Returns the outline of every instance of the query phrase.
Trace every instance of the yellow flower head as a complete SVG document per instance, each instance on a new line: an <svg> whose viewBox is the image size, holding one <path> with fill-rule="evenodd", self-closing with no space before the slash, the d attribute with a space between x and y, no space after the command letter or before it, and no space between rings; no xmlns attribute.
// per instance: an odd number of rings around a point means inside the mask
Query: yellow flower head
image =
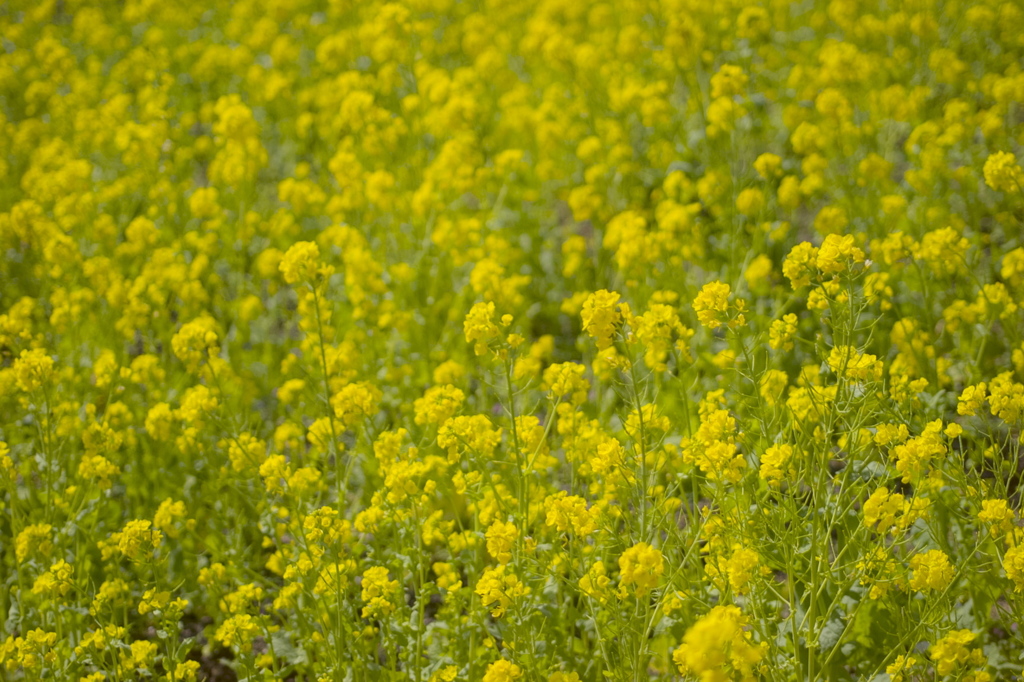
<svg viewBox="0 0 1024 682"><path fill-rule="evenodd" d="M618 562L620 570L620 592L624 592L626 588L632 586L634 592L639 599L656 587L665 570L664 558L660 551L646 543L641 542L626 550L619 558Z"/></svg>
<svg viewBox="0 0 1024 682"><path fill-rule="evenodd" d="M622 320L622 316L617 305L620 298L620 293L601 290L590 295L584 302L581 314L583 329L590 336L596 339L598 350L602 350L612 345L612 336Z"/></svg>

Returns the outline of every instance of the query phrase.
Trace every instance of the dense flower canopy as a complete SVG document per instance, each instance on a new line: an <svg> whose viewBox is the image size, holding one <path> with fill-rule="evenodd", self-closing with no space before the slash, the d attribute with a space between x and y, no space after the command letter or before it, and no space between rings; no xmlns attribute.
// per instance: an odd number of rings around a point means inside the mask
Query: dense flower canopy
<svg viewBox="0 0 1024 682"><path fill-rule="evenodd" d="M1024 391L1024 9L1018 1L706 0L234 0L9 0L0 13L0 676L7 680L630 681L1010 679L1023 673L1024 531L1020 525Z"/></svg>

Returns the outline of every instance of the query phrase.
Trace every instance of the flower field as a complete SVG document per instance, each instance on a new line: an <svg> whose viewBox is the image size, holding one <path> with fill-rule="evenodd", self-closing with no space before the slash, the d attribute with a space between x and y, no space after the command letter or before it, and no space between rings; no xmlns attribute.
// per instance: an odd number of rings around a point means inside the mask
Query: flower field
<svg viewBox="0 0 1024 682"><path fill-rule="evenodd" d="M1024 4L1010 0L514 0L236 0L10 0L0 5L0 679L15 681L563 682L867 680L871 682L1021 680L1024 663L1024 461Z"/></svg>

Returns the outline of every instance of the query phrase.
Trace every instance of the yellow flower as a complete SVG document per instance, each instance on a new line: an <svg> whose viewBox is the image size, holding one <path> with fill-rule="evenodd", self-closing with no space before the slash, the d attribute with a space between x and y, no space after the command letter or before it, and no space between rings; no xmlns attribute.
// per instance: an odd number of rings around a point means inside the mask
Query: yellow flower
<svg viewBox="0 0 1024 682"><path fill-rule="evenodd" d="M215 638L223 645L229 647L238 647L244 651L250 649L252 645L252 640L262 632L262 628L253 616L245 614L233 616L224 621L216 630Z"/></svg>
<svg viewBox="0 0 1024 682"><path fill-rule="evenodd" d="M357 382L345 385L331 398L330 403L335 415L343 428L349 429L362 422L365 418L374 416L378 409L378 404L383 395L381 390L376 386L368 382Z"/></svg>
<svg viewBox="0 0 1024 682"><path fill-rule="evenodd" d="M886 668L886 672L890 677L892 682L907 682L912 678L907 676L910 670L918 663L917 657L900 655Z"/></svg>
<svg viewBox="0 0 1024 682"><path fill-rule="evenodd" d="M632 586L637 597L641 598L657 586L659 581L665 570L664 559L660 551L646 543L641 542L626 550L619 558L618 562L620 570L620 594L624 594L627 587Z"/></svg>
<svg viewBox="0 0 1024 682"><path fill-rule="evenodd" d="M749 78L740 66L729 64L723 64L719 69L711 78L711 97L715 98L738 95L742 93L748 82Z"/></svg>
<svg viewBox="0 0 1024 682"><path fill-rule="evenodd" d="M726 670L732 670L735 679L751 682L756 679L756 669L764 655L765 647L754 645L750 632L746 630L747 620L737 606L718 605L685 632L681 645L673 653L673 660L682 675L702 679L729 679L724 676Z"/></svg>
<svg viewBox="0 0 1024 682"><path fill-rule="evenodd" d="M510 605L517 599L530 593L530 589L521 583L517 576L511 573L506 574L506 565L500 565L496 567L487 568L479 580L475 592L481 599L483 606L490 608L492 616L496 618L501 617Z"/></svg>
<svg viewBox="0 0 1024 682"><path fill-rule="evenodd" d="M495 304L491 302L482 302L474 304L464 321L464 330L466 341L474 344L475 355L482 355L487 352L488 344L499 336L499 330L492 320L495 310Z"/></svg>
<svg viewBox="0 0 1024 682"><path fill-rule="evenodd" d="M483 682L513 682L519 679L523 676L523 672L521 668L515 664L505 659L501 659L490 664L484 674Z"/></svg>
<svg viewBox="0 0 1024 682"><path fill-rule="evenodd" d="M619 293L600 290L590 295L584 302L581 314L583 329L590 336L596 340L598 350L602 350L611 346L613 334L622 321L622 316L617 306L620 297Z"/></svg>
<svg viewBox="0 0 1024 682"><path fill-rule="evenodd" d="M765 199L764 194L759 188L753 187L745 189L738 194L736 201L736 207L738 212L744 216L753 217L757 216L763 209L765 205Z"/></svg>
<svg viewBox="0 0 1024 682"><path fill-rule="evenodd" d="M794 348L793 340L797 331L798 319L795 314L790 313L785 315L780 319L772 321L769 331L769 345L772 349L788 351Z"/></svg>
<svg viewBox="0 0 1024 682"><path fill-rule="evenodd" d="M596 561L581 578L578 583L581 591L585 594L601 603L607 602L611 595L610 585L612 580L607 576L603 561Z"/></svg>
<svg viewBox="0 0 1024 682"><path fill-rule="evenodd" d="M456 568L453 564L444 562L436 562L432 565L432 569L437 576L436 583L439 588L450 592L454 592L460 589L463 585L462 581Z"/></svg>
<svg viewBox="0 0 1024 682"><path fill-rule="evenodd" d="M856 381L881 381L883 368L882 363L873 355L859 353L851 346L838 346L832 348L827 359L827 364L838 376Z"/></svg>
<svg viewBox="0 0 1024 682"><path fill-rule="evenodd" d="M1016 515L1009 507L1007 500L1003 499L987 499L982 501L982 508L978 515L978 520L988 525L993 536L1004 536L1012 532L1015 525Z"/></svg>
<svg viewBox="0 0 1024 682"><path fill-rule="evenodd" d="M447 449L449 462L455 462L464 454L468 453L481 456L485 458L490 458L501 441L502 435L502 429L493 427L491 421L484 415L462 415L451 418L444 422L438 432L437 442L440 447Z"/></svg>
<svg viewBox="0 0 1024 682"><path fill-rule="evenodd" d="M436 386L427 389L422 397L415 400L413 407L415 412L415 423L419 425L439 425L453 416L460 409L465 398L464 392L452 385Z"/></svg>
<svg viewBox="0 0 1024 682"><path fill-rule="evenodd" d="M35 672L42 668L44 664L53 663L57 657L57 652L53 648L57 641L57 633L49 632L37 628L29 631L22 636L16 637L12 636L0 645L0 659L6 670L13 670L20 666L25 672Z"/></svg>
<svg viewBox="0 0 1024 682"><path fill-rule="evenodd" d="M586 401L590 385L586 378L584 378L585 366L579 363L568 362L552 364L544 370L543 375L542 388L549 391L553 396L559 399L569 394L571 403L579 405Z"/></svg>
<svg viewBox="0 0 1024 682"><path fill-rule="evenodd" d="M48 524L33 524L26 527L20 532L15 540L15 552L16 558L20 562L34 556L48 557L53 551L53 543L51 538L52 526Z"/></svg>
<svg viewBox="0 0 1024 682"><path fill-rule="evenodd" d="M987 396L987 387L986 383L982 382L978 384L965 387L958 398L957 413L966 416L974 416L982 406Z"/></svg>
<svg viewBox="0 0 1024 682"><path fill-rule="evenodd" d="M84 454L79 464L77 472L80 477L91 480L100 490L107 490L111 488L113 483L111 479L120 474L120 468L101 455L95 454Z"/></svg>
<svg viewBox="0 0 1024 682"><path fill-rule="evenodd" d="M361 597L365 605L361 614L363 618L382 618L393 612L395 608L395 591L399 588L398 580L388 581L389 574L387 568L380 566L368 568L362 576Z"/></svg>
<svg viewBox="0 0 1024 682"><path fill-rule="evenodd" d="M151 612L161 610L167 606L170 601L170 591L159 591L156 589L150 589L145 592L137 608L140 614L144 615Z"/></svg>
<svg viewBox="0 0 1024 682"><path fill-rule="evenodd" d="M769 446L761 456L759 476L773 486L778 486L782 481L795 475L795 470L792 463L793 449L791 445L784 443Z"/></svg>
<svg viewBox="0 0 1024 682"><path fill-rule="evenodd" d="M809 285L812 277L816 275L816 263L818 250L809 242L802 242L794 247L787 256L783 263L783 274L789 279L794 290Z"/></svg>
<svg viewBox="0 0 1024 682"><path fill-rule="evenodd" d="M944 590L952 581L954 576L954 569L945 553L940 550L931 550L922 554L915 555L911 558L909 566L913 573L909 586L914 590L923 591L927 590L938 591Z"/></svg>
<svg viewBox="0 0 1024 682"><path fill-rule="evenodd" d="M904 424L879 424L876 428L876 432L873 439L876 444L880 446L887 446L904 443L909 437L909 428Z"/></svg>
<svg viewBox="0 0 1024 682"><path fill-rule="evenodd" d="M851 265L864 262L865 258L864 252L856 246L852 235L841 236L837 234L828 234L817 251L815 262L816 267L824 274L836 274L849 270Z"/></svg>
<svg viewBox="0 0 1024 682"><path fill-rule="evenodd" d="M213 187L197 188L189 199L189 209L193 216L201 219L210 218L216 216L220 210L218 199L219 194L217 189Z"/></svg>
<svg viewBox="0 0 1024 682"><path fill-rule="evenodd" d="M765 180L774 179L780 176L782 172L782 160L778 155L771 153L762 153L754 162L754 168L760 177Z"/></svg>
<svg viewBox="0 0 1024 682"><path fill-rule="evenodd" d="M1024 592L1024 545L1016 545L1007 550L1003 558L1002 564L1007 576L1014 584L1014 592Z"/></svg>
<svg viewBox="0 0 1024 682"><path fill-rule="evenodd" d="M741 480L746 463L743 456L737 452L736 441L736 419L726 410L710 406L701 410L700 423L692 438L684 439L681 443L683 459L687 464L695 465L711 480L722 480L735 483ZM710 404L705 400L705 405Z"/></svg>
<svg viewBox="0 0 1024 682"><path fill-rule="evenodd" d="M935 670L938 675L943 677L949 675L959 668L971 665L982 665L986 664L986 658L981 648L969 648L978 636L967 628L952 632L935 642L929 649L929 656L935 664Z"/></svg>
<svg viewBox="0 0 1024 682"><path fill-rule="evenodd" d="M449 665L442 668L435 672L431 677L428 682L453 682L457 679L458 673L458 668L453 665Z"/></svg>
<svg viewBox="0 0 1024 682"><path fill-rule="evenodd" d="M893 448L891 455L896 461L896 469L903 477L902 481L906 483L919 479L927 473L931 463L946 453L947 449L941 438L942 426L941 419L927 424L921 435Z"/></svg>
<svg viewBox="0 0 1024 682"><path fill-rule="evenodd" d="M865 526L881 534L886 534L896 530L905 530L924 514L928 506L928 500L916 497L913 501L906 501L903 495L898 493L889 493L887 488L883 487L876 490L865 502L862 508L863 519Z"/></svg>
<svg viewBox="0 0 1024 682"><path fill-rule="evenodd" d="M871 586L867 597L873 600L882 598L892 589L902 589L906 586L902 574L902 567L896 560L885 548L878 546L873 546L856 565L857 569L863 573L860 583L865 586Z"/></svg>
<svg viewBox="0 0 1024 682"><path fill-rule="evenodd" d="M545 499L546 524L555 528L560 532L572 532L581 537L593 533L597 528L597 522L601 511L595 507L588 508L585 500L578 496L569 496L566 491L560 491L554 495L550 495Z"/></svg>
<svg viewBox="0 0 1024 682"><path fill-rule="evenodd" d="M914 257L925 262L935 275L951 275L966 270L965 256L969 246L968 240L952 227L947 227L928 232L923 237L920 243L913 250Z"/></svg>
<svg viewBox="0 0 1024 682"><path fill-rule="evenodd" d="M121 531L113 534L111 540L115 542L118 550L122 554L134 562L142 562L152 558L153 552L160 547L163 538L161 533L157 530L152 528L152 522L148 520L134 520L128 522Z"/></svg>
<svg viewBox="0 0 1024 682"><path fill-rule="evenodd" d="M845 212L841 207L833 206L825 206L819 212L814 221L814 227L817 232L826 235L826 243L829 235L835 237L848 226L849 220ZM853 238L848 236L851 242Z"/></svg>
<svg viewBox="0 0 1024 682"><path fill-rule="evenodd" d="M756 551L737 544L733 546L731 555L727 558L720 556L707 557L705 564L705 570L712 581L721 591L728 587L736 595L744 595L749 591L751 580L761 572L761 560Z"/></svg>
<svg viewBox="0 0 1024 682"><path fill-rule="evenodd" d="M490 525L485 535L488 553L500 564L508 564L512 557L511 551L519 534L518 530L513 523L497 521Z"/></svg>
<svg viewBox="0 0 1024 682"><path fill-rule="evenodd" d="M984 165L983 172L986 184L992 189L1009 193L1016 193L1020 192L1024 183L1024 172L1018 164L1014 155L1010 153L1001 151L990 155Z"/></svg>
<svg viewBox="0 0 1024 682"><path fill-rule="evenodd" d="M214 357L219 353L218 336L215 330L216 323L212 318L204 316L183 325L172 339L172 348L174 353L186 366L191 371L196 371L203 360Z"/></svg>
<svg viewBox="0 0 1024 682"><path fill-rule="evenodd" d="M42 349L37 348L29 350L23 350L13 364L14 376L18 386L22 391L29 392L35 391L52 379L54 372L54 360Z"/></svg>
<svg viewBox="0 0 1024 682"><path fill-rule="evenodd" d="M319 248L315 242L304 241L293 244L284 255L280 263L279 269L285 281L289 284L293 285L301 283L306 284L314 284L318 278L330 275L330 268L321 264Z"/></svg>
<svg viewBox="0 0 1024 682"><path fill-rule="evenodd" d="M1024 385L1013 381L1011 372L1005 372L994 378L989 384L989 399L990 413L1008 424L1013 424L1019 421L1024 413Z"/></svg>
<svg viewBox="0 0 1024 682"><path fill-rule="evenodd" d="M765 254L759 254L752 259L749 265L744 272L744 278L750 290L758 294L762 294L768 291L774 279L774 265L771 257Z"/></svg>
<svg viewBox="0 0 1024 682"><path fill-rule="evenodd" d="M72 580L74 570L73 566L64 561L60 560L39 576L35 581L31 589L31 593L53 599L66 596L74 586Z"/></svg>
<svg viewBox="0 0 1024 682"><path fill-rule="evenodd" d="M1000 276L1011 284L1011 286L1018 287L1024 282L1024 247L1017 247L1003 256L1000 271Z"/></svg>
<svg viewBox="0 0 1024 682"><path fill-rule="evenodd" d="M745 305L742 299L737 299L734 305L730 305L729 300L731 290L730 285L716 281L705 285L698 294L693 303L693 307L701 324L713 330L725 324L734 325L741 325L745 323L743 313ZM734 319L730 320L729 312L732 307L739 313Z"/></svg>

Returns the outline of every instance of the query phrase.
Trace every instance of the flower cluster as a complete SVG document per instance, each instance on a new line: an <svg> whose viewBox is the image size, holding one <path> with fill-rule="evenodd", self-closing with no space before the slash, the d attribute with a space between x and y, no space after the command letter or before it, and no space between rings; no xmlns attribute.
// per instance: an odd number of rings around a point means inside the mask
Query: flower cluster
<svg viewBox="0 0 1024 682"><path fill-rule="evenodd" d="M1024 557L1020 482L1024 421L1024 84L1021 56L1024 12L1019 2L701 0L315 1L8 0L0 14L0 678L6 680L206 680L623 681L1010 679L1023 673Z"/></svg>

